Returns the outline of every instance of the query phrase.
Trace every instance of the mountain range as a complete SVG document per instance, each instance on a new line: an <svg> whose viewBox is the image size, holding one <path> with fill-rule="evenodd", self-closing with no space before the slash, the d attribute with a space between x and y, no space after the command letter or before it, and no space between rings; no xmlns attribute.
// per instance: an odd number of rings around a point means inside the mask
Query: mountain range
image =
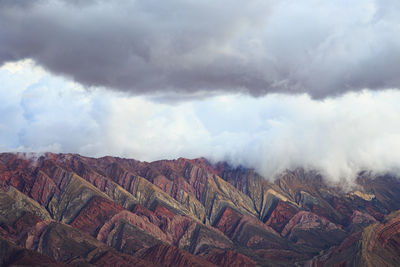
<svg viewBox="0 0 400 267"><path fill-rule="evenodd" d="M367 171L360 173L352 185L336 184L329 182L316 171L299 168L283 172L273 181L268 180L254 170L243 167L233 167L224 162L212 163L203 158L167 160L147 162L115 157L90 158L74 154L46 154L2 153L0 157L0 266L207 266L398 266L400 259L400 180L393 174L377 175Z"/></svg>

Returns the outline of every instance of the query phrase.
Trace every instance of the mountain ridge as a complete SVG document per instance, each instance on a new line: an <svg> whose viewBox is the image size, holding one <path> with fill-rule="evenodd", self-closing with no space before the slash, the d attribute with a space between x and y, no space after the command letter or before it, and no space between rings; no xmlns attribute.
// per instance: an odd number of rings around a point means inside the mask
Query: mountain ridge
<svg viewBox="0 0 400 267"><path fill-rule="evenodd" d="M364 173L357 178L357 189L349 192L327 184L318 172L299 169L284 172L272 183L253 170L241 167L235 168L224 162L213 164L204 158L167 160L148 162L108 156L96 159L75 154L59 154L47 153L40 155L1 153L0 158L0 237L11 247L16 246L22 251L29 250L64 264L76 266L108 264L112 261L119 262L120 266L138 265L177 266L327 266L331 263L352 266L355 255L357 262L372 266L377 262L391 265L390 258L377 260L376 251L383 251L389 255L400 251L396 243L400 230L396 228L400 205L400 182L396 177L385 175L376 178ZM85 253L67 249L71 247L81 247ZM346 252L344 256L337 254L338 249ZM65 240L60 239L60 233L69 237ZM382 235L386 238L384 242L379 241ZM391 234L386 234L388 226Z"/></svg>

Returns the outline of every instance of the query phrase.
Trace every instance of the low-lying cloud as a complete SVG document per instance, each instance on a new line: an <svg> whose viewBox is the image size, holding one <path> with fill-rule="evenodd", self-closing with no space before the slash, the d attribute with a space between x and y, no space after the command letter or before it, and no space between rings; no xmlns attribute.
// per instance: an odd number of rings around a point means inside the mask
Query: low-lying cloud
<svg viewBox="0 0 400 267"><path fill-rule="evenodd" d="M398 171L400 166L400 94L399 90L371 91L366 90L356 93L348 93L340 97L322 100L314 100L305 94L296 96L276 94L255 98L239 94L235 94L169 104L156 103L144 97L127 97L123 94L96 88L89 92L79 85L59 77L55 77L28 61L9 64L0 69L0 79L5 85L0 88L0 148L4 151L34 151L71 152L91 156L113 155L135 158L141 160L173 159L181 156L191 158L203 156L215 161L226 160L232 164L255 168L268 178L286 169L301 167L318 170L333 180L344 178L352 179L356 173L362 170L372 170L377 172Z"/></svg>
<svg viewBox="0 0 400 267"><path fill-rule="evenodd" d="M148 94L168 95L164 97L186 98L212 95L223 92L240 93L260 96L270 93L307 93L317 99L365 89L400 88L400 50L399 17L400 5L398 0L371 0L333 1L306 0L302 1L228 0L214 1L156 0L114 1L95 0L89 1L74 1L58 0L52 1L0 0L0 64L29 58L53 73L70 78L86 86L98 86L120 91L125 91L135 95Z"/></svg>

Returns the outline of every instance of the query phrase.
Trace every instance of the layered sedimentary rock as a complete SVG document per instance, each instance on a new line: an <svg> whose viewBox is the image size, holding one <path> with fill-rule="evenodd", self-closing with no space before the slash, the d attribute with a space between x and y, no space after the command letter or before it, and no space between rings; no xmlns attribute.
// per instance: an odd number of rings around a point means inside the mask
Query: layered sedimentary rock
<svg viewBox="0 0 400 267"><path fill-rule="evenodd" d="M17 246L11 242L5 239L0 238L0 266L37 266L60 267L66 267L67 265L61 262L59 262L48 256L46 256L37 252Z"/></svg>
<svg viewBox="0 0 400 267"><path fill-rule="evenodd" d="M340 243L346 236L346 232L339 226L322 217L319 216L311 212L304 211L300 211L294 216L290 220L285 226L281 233L284 236L293 241L297 243L306 244L314 247L323 248L328 248L336 244Z"/></svg>
<svg viewBox="0 0 400 267"><path fill-rule="evenodd" d="M37 155L2 153L0 159L0 244L6 253L0 253L2 265L31 263L52 266L70 265L77 266L290 266L323 266L364 264L371 266L392 266L399 258L399 215L395 211L400 208L400 182L393 176L372 177L369 173L361 173L354 188L346 191L338 186L326 184L322 176L316 172L299 169L284 172L272 182L266 179L253 170L240 167L234 168L225 163L210 164L205 158L190 160L184 159L156 161L151 163L113 157L89 158L74 154L51 154Z"/></svg>
<svg viewBox="0 0 400 267"><path fill-rule="evenodd" d="M400 262L400 212L398 211L387 216L383 222L369 226L363 231L362 240L362 263L368 266L394 266Z"/></svg>

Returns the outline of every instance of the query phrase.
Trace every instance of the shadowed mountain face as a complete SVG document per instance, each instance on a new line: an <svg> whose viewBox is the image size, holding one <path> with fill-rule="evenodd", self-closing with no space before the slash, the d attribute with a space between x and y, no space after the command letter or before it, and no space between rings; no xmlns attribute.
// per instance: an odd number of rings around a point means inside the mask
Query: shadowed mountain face
<svg viewBox="0 0 400 267"><path fill-rule="evenodd" d="M392 176L373 177L365 173L360 175L352 189L345 191L340 187L326 184L320 174L299 169L284 172L273 182L269 182L253 170L242 168L232 168L227 163L210 164L206 159L159 161L150 163L112 157L95 159L72 154L47 154L34 159L18 154L2 153L0 157L0 265L59 266L352 266L356 265L373 266L395 266L400 260L400 181Z"/></svg>

